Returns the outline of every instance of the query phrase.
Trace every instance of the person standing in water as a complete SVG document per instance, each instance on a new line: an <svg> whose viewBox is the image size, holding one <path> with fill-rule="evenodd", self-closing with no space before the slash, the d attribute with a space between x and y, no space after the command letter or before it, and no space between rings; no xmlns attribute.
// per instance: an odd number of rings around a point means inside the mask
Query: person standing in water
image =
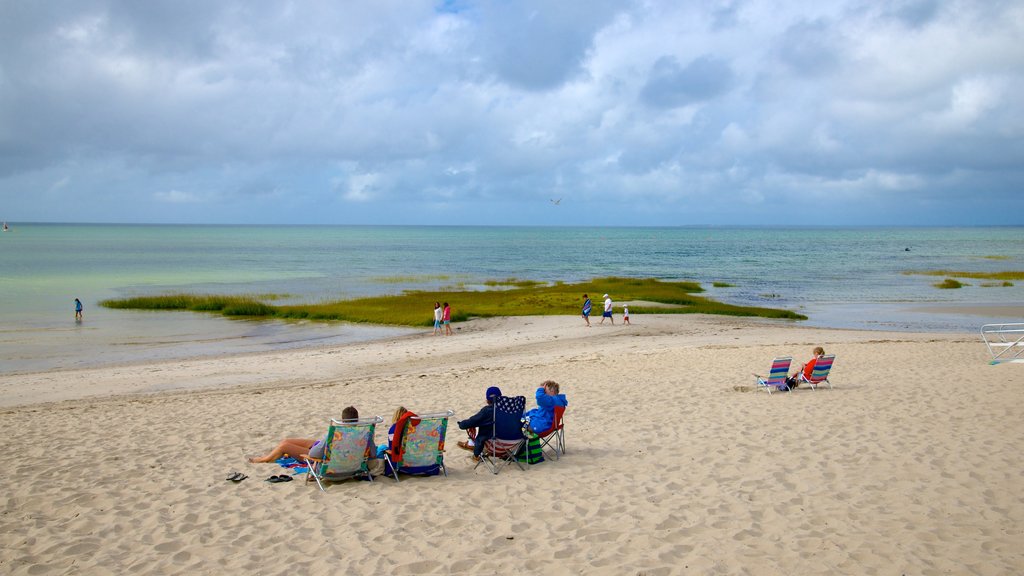
<svg viewBox="0 0 1024 576"><path fill-rule="evenodd" d="M77 297L74 301L75 303L75 317L76 321L81 321L83 317L83 306L81 302Z"/></svg>

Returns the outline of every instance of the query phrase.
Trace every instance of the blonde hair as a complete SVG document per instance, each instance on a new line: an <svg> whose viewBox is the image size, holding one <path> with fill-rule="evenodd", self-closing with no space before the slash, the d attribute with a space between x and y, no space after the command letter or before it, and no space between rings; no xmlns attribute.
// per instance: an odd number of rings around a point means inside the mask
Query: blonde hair
<svg viewBox="0 0 1024 576"><path fill-rule="evenodd" d="M552 380L547 380L542 383L542 387L551 389L555 394L559 393L560 388L558 383Z"/></svg>
<svg viewBox="0 0 1024 576"><path fill-rule="evenodd" d="M825 353L824 349L821 347L815 347L813 350L813 354L817 356L824 355Z"/></svg>
<svg viewBox="0 0 1024 576"><path fill-rule="evenodd" d="M392 421L393 423L398 421L400 417L408 411L405 407L400 406L396 410L393 416Z"/></svg>

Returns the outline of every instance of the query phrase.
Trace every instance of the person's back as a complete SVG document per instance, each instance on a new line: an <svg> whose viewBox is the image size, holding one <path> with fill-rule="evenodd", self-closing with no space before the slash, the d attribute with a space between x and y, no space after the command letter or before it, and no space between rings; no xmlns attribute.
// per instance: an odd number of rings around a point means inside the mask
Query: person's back
<svg viewBox="0 0 1024 576"><path fill-rule="evenodd" d="M526 415L529 419L529 428L535 432L543 432L551 428L554 421L554 410L556 406L566 407L568 403L565 395L560 393L560 387L558 383L549 380L544 382L536 391L535 395L538 407L530 410Z"/></svg>
<svg viewBox="0 0 1024 576"><path fill-rule="evenodd" d="M486 404L474 415L464 420L456 422L459 428L468 432L470 437L469 441L461 441L456 444L461 448L473 451L475 457L479 457L482 451L484 441L492 437L494 426L494 408L493 403L502 395L499 388L493 386L488 388L485 394Z"/></svg>

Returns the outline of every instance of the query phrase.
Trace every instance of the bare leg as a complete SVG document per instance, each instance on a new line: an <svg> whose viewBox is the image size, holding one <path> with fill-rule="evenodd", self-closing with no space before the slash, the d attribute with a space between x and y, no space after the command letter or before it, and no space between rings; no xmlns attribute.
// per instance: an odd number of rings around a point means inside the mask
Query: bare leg
<svg viewBox="0 0 1024 576"><path fill-rule="evenodd" d="M289 438L281 441L270 453L263 456L250 458L250 463L266 463L273 462L280 458L286 454L297 457L308 453L310 449L316 441L311 439Z"/></svg>

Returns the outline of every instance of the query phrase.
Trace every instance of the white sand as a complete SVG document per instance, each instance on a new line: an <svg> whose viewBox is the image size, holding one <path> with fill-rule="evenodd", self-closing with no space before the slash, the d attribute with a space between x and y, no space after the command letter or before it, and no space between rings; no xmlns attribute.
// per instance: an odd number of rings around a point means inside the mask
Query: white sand
<svg viewBox="0 0 1024 576"><path fill-rule="evenodd" d="M1024 364L991 366L978 336L814 330L782 322L701 317L632 315L634 326L585 326L575 318L494 319L469 323L452 338L426 335L337 348L0 377L0 425L4 434L0 574L228 573L477 574L1015 574L1024 572ZM355 404L363 414L389 416L398 403L420 412L452 407L460 420L479 409L487 385L530 397L541 380L559 381L571 402L565 418L568 452L561 461L491 475L454 446L461 435L453 420L448 433L448 477L333 483L325 493L301 482L269 485L261 479L283 472L278 466L246 464L243 455L268 449L282 436L318 436L345 405ZM803 362L816 344L837 355L832 379L836 389L771 395L747 391L776 355L789 354ZM223 480L235 469L251 476L237 485Z"/></svg>

